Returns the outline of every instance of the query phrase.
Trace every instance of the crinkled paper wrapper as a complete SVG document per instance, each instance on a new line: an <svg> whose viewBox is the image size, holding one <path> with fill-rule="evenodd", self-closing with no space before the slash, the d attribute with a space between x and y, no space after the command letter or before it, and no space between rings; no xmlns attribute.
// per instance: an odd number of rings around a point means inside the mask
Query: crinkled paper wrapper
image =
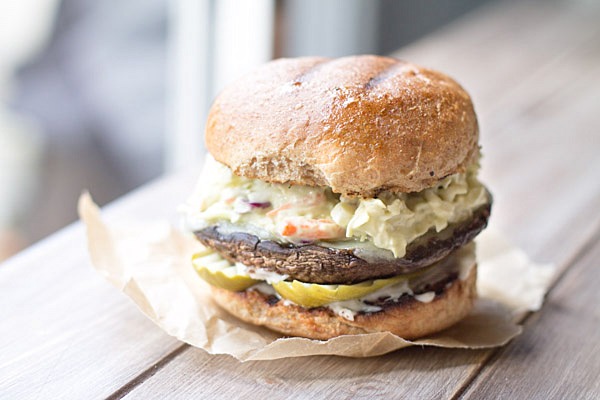
<svg viewBox="0 0 600 400"><path fill-rule="evenodd" d="M116 226L108 226L102 221L99 210L88 194L83 194L79 202L79 213L87 228L88 244L92 262L97 271L134 301L141 311L168 334L212 354L228 354L242 361L253 360L265 360L314 355L333 355L353 357L376 356L414 345L475 349L501 346L520 333L522 329L518 322L526 312L539 310L553 274L553 266L533 264L521 250L512 246L498 233L488 229L477 238L479 299L470 315L454 326L437 334L418 340L409 341L388 332L337 337L326 341L284 337L265 328L249 325L232 317L218 307L211 299L208 287L196 274L191 265L191 256L201 246L191 234L185 234L175 229L167 222L132 223Z"/></svg>

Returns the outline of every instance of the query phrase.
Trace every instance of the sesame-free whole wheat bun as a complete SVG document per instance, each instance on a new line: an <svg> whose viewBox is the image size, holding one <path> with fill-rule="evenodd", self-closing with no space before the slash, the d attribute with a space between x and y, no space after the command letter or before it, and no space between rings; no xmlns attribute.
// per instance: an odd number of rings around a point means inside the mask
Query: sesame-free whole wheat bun
<svg viewBox="0 0 600 400"><path fill-rule="evenodd" d="M384 190L396 192L416 192L434 185L440 178L460 172L474 162L478 154L478 124L470 97L458 83L442 73L392 58L367 55L334 59L313 57L277 60L266 64L227 88L217 98L210 111L206 131L206 146L216 160L228 166L238 175L270 182L332 187L334 193L370 197Z"/></svg>
<svg viewBox="0 0 600 400"><path fill-rule="evenodd" d="M228 87L216 99L209 113L206 130L206 146L211 153L196 192L186 206L186 224L205 247L191 260L199 276L210 284L214 300L226 311L244 321L290 335L323 340L341 335L388 331L411 340L450 327L468 314L476 297L476 267L474 238L487 226L493 198L477 177L479 167L478 124L470 97L460 85L442 73L389 57L367 55L333 59L312 57L271 61Z"/></svg>

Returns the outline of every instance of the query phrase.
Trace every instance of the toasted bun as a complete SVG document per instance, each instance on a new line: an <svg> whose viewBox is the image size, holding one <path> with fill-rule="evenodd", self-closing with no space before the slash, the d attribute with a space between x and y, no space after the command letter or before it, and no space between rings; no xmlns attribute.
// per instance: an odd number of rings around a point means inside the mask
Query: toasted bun
<svg viewBox="0 0 600 400"><path fill-rule="evenodd" d="M330 187L337 193L370 197L383 190L398 192L420 191L435 184L441 178L464 170L478 155L478 124L470 97L459 84L444 74L393 58L376 56L354 56L336 59L316 58L280 59L267 64L228 87L215 101L209 113L206 134L206 146L217 160L227 165L238 175L270 182Z"/></svg>
<svg viewBox="0 0 600 400"><path fill-rule="evenodd" d="M342 335L371 333L387 331L409 340L429 335L449 327L465 317L471 309L476 296L476 266L472 267L468 277L464 280L457 279L429 303L423 303L411 297L403 301L387 306L381 311L369 314L357 315L353 322L335 314L328 308L307 309L296 305L286 305L281 300L274 304L269 302L269 296L257 291L234 292L214 287L212 289L213 297L220 306L238 318L252 324L264 326L287 335L324 340Z"/></svg>

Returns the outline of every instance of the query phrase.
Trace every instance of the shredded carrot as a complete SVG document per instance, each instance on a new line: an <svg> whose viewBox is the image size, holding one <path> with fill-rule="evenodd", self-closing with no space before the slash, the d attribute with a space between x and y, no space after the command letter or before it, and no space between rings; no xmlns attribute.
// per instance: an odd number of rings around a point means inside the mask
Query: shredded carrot
<svg viewBox="0 0 600 400"><path fill-rule="evenodd" d="M294 225L290 223L287 223L282 231L282 235L285 236L289 236L294 235L297 231L297 227Z"/></svg>
<svg viewBox="0 0 600 400"><path fill-rule="evenodd" d="M285 203L279 207L272 210L266 213L266 216L271 217L275 216L276 215L280 212L287 209L291 208L292 204L290 203Z"/></svg>
<svg viewBox="0 0 600 400"><path fill-rule="evenodd" d="M280 229L281 235L289 237L294 236L307 240L328 239L340 237L344 235L344 230L332 221L328 219L312 219L301 217L291 217L285 221L283 226Z"/></svg>

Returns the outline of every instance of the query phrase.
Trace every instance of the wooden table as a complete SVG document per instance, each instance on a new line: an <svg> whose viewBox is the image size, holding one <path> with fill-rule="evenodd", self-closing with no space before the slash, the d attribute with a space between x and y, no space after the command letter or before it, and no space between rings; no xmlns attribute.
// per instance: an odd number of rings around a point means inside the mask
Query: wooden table
<svg viewBox="0 0 600 400"><path fill-rule="evenodd" d="M350 359L335 357L314 357L242 364L228 356L211 356L172 339L141 315L131 302L98 276L89 265L82 225L75 224L0 265L0 399L49 398L259 398L263 399L380 397L385 398L600 398L600 81L600 12L587 3L533 2L512 2L488 6L397 53L401 57L444 70L456 77L472 94L480 117L483 149L483 177L495 194L494 224L505 232L535 260L557 263L559 271L542 310L524 319L525 332L504 348L476 351L411 348L378 358ZM189 194L197 171L160 180L107 207L107 219L136 218L151 219L173 215L176 204Z"/></svg>

